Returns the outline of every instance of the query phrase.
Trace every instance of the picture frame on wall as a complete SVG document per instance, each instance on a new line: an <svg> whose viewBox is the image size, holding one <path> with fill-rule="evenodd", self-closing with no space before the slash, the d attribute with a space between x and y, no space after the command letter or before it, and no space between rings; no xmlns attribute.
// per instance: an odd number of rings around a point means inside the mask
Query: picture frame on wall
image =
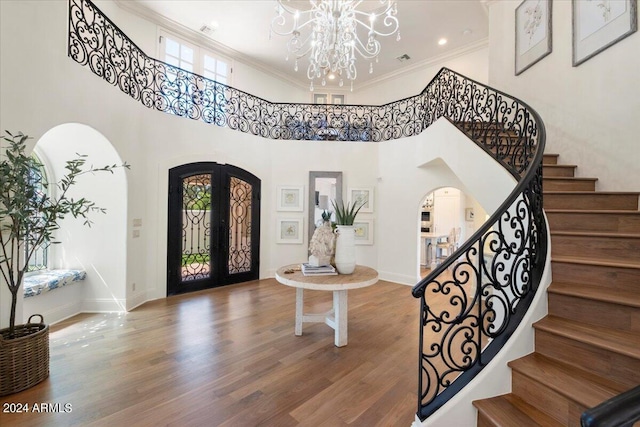
<svg viewBox="0 0 640 427"><path fill-rule="evenodd" d="M304 199L304 186L279 186L277 189L277 210L281 211L303 212L304 207L303 203Z"/></svg>
<svg viewBox="0 0 640 427"><path fill-rule="evenodd" d="M515 15L515 75L517 76L532 66L551 53L552 49L552 0L525 0L516 8Z"/></svg>
<svg viewBox="0 0 640 427"><path fill-rule="evenodd" d="M303 224L303 218L278 218L276 226L276 243L281 244L302 244L304 235Z"/></svg>
<svg viewBox="0 0 640 427"><path fill-rule="evenodd" d="M356 245L373 245L373 219L366 219L364 220L355 220L353 224L355 232L354 237L354 241Z"/></svg>
<svg viewBox="0 0 640 427"><path fill-rule="evenodd" d="M350 204L356 203L357 208L361 205L363 205L359 212L364 213L373 213L374 201L374 192L373 188L367 187L351 187L348 191L348 199Z"/></svg>
<svg viewBox="0 0 640 427"><path fill-rule="evenodd" d="M637 31L637 0L572 0L572 59L574 68Z"/></svg>

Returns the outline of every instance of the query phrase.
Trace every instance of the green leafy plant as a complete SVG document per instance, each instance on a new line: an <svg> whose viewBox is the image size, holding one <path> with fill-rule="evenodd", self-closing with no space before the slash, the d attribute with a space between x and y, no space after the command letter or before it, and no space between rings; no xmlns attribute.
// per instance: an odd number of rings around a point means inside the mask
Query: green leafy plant
<svg viewBox="0 0 640 427"><path fill-rule="evenodd" d="M92 212L103 213L107 211L84 197L77 200L68 195L69 190L76 184L79 177L88 173L107 172L113 173L114 169L121 167L129 168L128 164L116 165L109 165L98 168L91 166L85 168L86 156L78 154L76 158L66 162L66 173L56 184L58 188L57 195L52 197L44 190L50 185L35 173L42 166L35 158L25 154L26 142L30 137L20 132L15 135L7 132L0 139L9 143L0 162L0 272L12 295L10 322L7 338L15 338L15 320L18 291L28 270L29 262L41 244L55 243L54 234L60 227L59 223L68 215L84 219L84 224L90 226L92 222L89 217Z"/></svg>
<svg viewBox="0 0 640 427"><path fill-rule="evenodd" d="M353 204L347 203L346 207L342 201L343 200L338 201L332 200L332 204L334 208L336 215L336 221L337 225L353 225L355 219L357 215L360 210L364 205L367 201L363 201L361 205L357 206L356 202L354 200Z"/></svg>

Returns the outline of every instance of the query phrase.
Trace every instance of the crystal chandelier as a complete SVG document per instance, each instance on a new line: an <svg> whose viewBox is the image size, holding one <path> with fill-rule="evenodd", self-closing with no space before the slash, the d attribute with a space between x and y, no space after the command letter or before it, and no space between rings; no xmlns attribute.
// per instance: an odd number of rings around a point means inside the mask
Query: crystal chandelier
<svg viewBox="0 0 640 427"><path fill-rule="evenodd" d="M324 87L327 79L339 79L339 86L343 86L345 80L349 80L353 91L353 81L357 78L356 56L371 60L368 72L373 73L373 60L377 61L381 46L376 36L390 36L397 32L397 40L400 40L399 23L396 17L397 11L396 0L378 0L381 5L377 10L370 12L356 10L363 0L310 0L311 10L299 10L285 5L290 0L277 0L277 14L272 20L270 38L272 33L290 37L287 43L288 59L291 54L295 60L294 70L298 72L298 60L306 56L310 57L306 75L310 80L310 91L314 90L314 81L320 81ZM378 28L374 25L381 20Z"/></svg>

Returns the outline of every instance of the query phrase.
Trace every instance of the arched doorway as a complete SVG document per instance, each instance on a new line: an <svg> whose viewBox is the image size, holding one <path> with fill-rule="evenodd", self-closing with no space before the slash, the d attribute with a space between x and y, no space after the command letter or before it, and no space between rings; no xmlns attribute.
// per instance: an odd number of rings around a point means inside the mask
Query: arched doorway
<svg viewBox="0 0 640 427"><path fill-rule="evenodd" d="M175 167L169 170L169 186L167 271L167 296L257 279L259 275L260 199L261 181L251 173L231 165L223 165L212 162L198 162Z"/></svg>

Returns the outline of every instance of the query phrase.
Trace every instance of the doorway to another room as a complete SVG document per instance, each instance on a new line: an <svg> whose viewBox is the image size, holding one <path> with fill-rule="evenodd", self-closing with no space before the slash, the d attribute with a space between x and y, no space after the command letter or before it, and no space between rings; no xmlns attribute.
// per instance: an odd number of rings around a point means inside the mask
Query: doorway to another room
<svg viewBox="0 0 640 427"><path fill-rule="evenodd" d="M420 204L419 223L419 270L420 278L424 278L463 243L467 238L473 234L479 225L478 221L482 223L487 214L477 201L460 190L452 187L443 187L426 195Z"/></svg>

